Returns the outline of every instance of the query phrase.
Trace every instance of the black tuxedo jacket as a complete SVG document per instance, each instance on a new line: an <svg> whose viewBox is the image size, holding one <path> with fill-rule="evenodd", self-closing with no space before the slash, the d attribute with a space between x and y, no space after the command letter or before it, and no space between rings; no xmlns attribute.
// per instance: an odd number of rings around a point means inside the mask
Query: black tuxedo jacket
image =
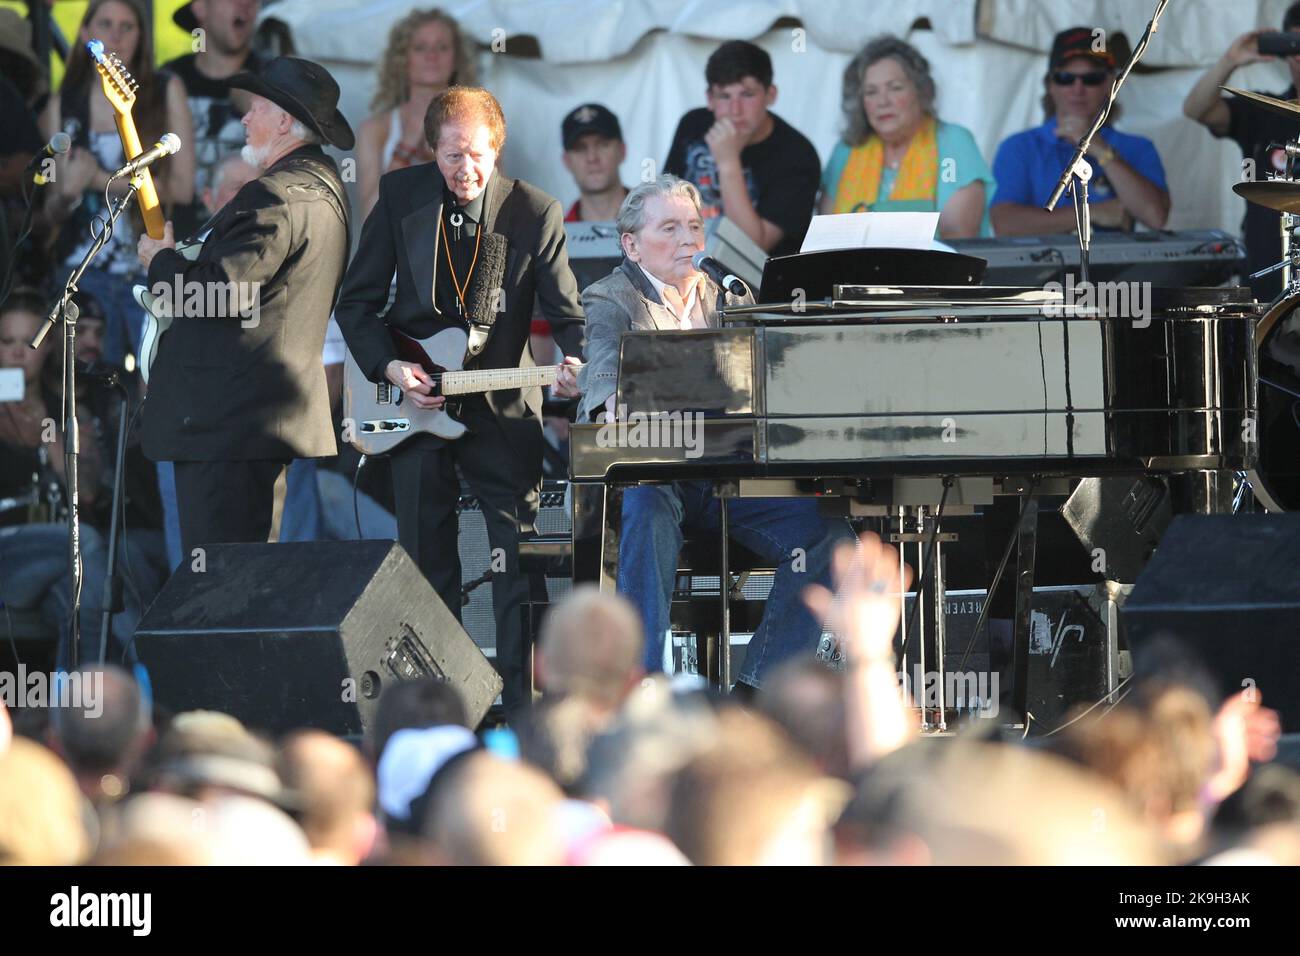
<svg viewBox="0 0 1300 956"><path fill-rule="evenodd" d="M257 179L245 185L214 218L198 259L192 262L173 250L161 250L147 271L150 290L179 290L181 307L159 346L143 414L143 448L153 460L214 461L323 457L338 454L321 356L326 328L347 257L348 211L337 199L345 195L333 164L318 146L303 146L280 160ZM233 288L239 300L235 307L222 293ZM319 178L322 174L334 184L333 191ZM257 304L242 315L240 306Z"/></svg>
<svg viewBox="0 0 1300 956"><path fill-rule="evenodd" d="M372 382L382 382L387 364L398 357L386 326L423 339L441 325L434 292L438 269L447 267L440 236L445 183L435 162L393 171L381 177L378 201L364 224L358 250L346 274L335 315L357 365ZM535 303L549 322L555 339L566 356L582 357L583 316L576 283L569 265L560 203L532 185L494 172L486 186L480 227L485 245L503 248L503 260L495 276L486 250L472 277L466 303L472 314L495 311L495 323L488 344L471 366L488 370L535 365L528 343ZM504 422L528 420L534 432L540 425L541 388L487 392L486 401L493 415ZM390 308L383 312L396 274L396 295Z"/></svg>

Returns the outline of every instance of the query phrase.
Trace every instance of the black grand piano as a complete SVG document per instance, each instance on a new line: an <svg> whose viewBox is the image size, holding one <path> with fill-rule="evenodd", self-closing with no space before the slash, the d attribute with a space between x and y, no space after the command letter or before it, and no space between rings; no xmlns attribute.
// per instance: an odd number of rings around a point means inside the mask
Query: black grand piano
<svg viewBox="0 0 1300 956"><path fill-rule="evenodd" d="M1234 476L1255 462L1256 362L1254 327L1261 308L1243 288L1154 288L1142 283L1098 283L1090 290L983 286L983 259L940 251L875 250L824 252L769 260L756 306L729 310L720 329L626 334L622 340L616 406L627 425L576 425L570 435L575 578L614 588L623 485L697 477L715 481L719 497L807 495L836 500L846 515L915 515L958 514L1002 495L1066 494L1079 478L1113 475L1184 475L1195 490L1193 510L1226 510ZM1028 628L1028 609L1019 609L1016 621Z"/></svg>

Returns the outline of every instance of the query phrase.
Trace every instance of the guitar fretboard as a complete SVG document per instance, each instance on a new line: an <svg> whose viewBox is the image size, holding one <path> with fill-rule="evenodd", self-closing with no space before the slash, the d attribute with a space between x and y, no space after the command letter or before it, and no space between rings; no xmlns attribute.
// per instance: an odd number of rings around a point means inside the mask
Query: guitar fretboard
<svg viewBox="0 0 1300 956"><path fill-rule="evenodd" d="M549 385L557 380L559 366L538 366L540 367L491 370L464 370L443 372L441 376L441 392L446 395L452 395Z"/></svg>

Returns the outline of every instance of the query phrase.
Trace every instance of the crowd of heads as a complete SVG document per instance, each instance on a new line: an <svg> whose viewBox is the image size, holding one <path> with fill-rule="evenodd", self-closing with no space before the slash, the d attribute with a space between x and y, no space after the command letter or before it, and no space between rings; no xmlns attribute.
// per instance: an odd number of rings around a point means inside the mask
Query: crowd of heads
<svg viewBox="0 0 1300 956"><path fill-rule="evenodd" d="M794 661L773 675L745 705L685 679L643 676L639 619L623 598L580 589L554 606L539 641L537 671L545 693L513 730L471 728L456 686L431 677L393 684L382 694L360 741L305 728L271 738L218 711L165 712L130 672L109 665L81 672L103 681L96 709L0 710L0 862L13 864L642 865L862 865L1300 863L1300 773L1277 756L1278 720L1250 691L1220 701L1203 672L1172 641L1143 663L1114 703L1077 711L1052 732L1028 738L977 723L950 737L916 737L866 762L851 757L852 715L867 711L852 675L813 661Z"/></svg>

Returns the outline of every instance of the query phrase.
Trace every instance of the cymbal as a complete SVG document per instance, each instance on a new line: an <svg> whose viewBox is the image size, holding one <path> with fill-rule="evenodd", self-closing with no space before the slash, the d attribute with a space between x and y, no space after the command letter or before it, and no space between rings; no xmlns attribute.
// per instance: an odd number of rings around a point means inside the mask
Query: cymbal
<svg viewBox="0 0 1300 956"><path fill-rule="evenodd" d="M1300 106L1295 103L1248 91L1223 86L1221 89L1247 100L1258 108L1272 112L1294 121L1300 126Z"/></svg>
<svg viewBox="0 0 1300 956"><path fill-rule="evenodd" d="M1241 182L1234 184L1233 191L1244 198L1249 202L1282 212L1292 213L1300 212L1300 182L1274 180L1276 181Z"/></svg>

